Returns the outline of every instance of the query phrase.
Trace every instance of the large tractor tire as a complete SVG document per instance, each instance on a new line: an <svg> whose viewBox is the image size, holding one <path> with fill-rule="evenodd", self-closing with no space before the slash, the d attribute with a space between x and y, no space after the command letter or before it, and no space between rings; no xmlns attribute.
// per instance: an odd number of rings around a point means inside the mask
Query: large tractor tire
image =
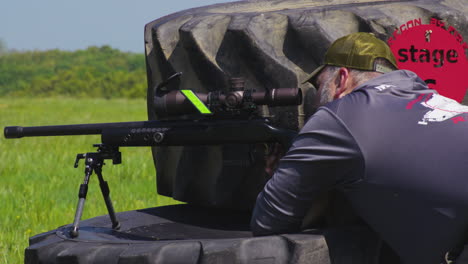
<svg viewBox="0 0 468 264"><path fill-rule="evenodd" d="M163 147L152 149L156 167L158 193L183 201L189 204L117 213L122 228L118 231L112 230L107 215L83 221L78 239L68 236L70 225L32 237L25 253L25 263L276 263L355 264L398 263L379 241L378 237L363 225L355 226L344 225L295 234L261 237L252 237L248 226L251 208L267 177L264 172L263 149L248 145L227 145L221 146ZM315 92L310 84L302 84L302 80L318 66L329 44L339 37L357 31L373 32L376 36L386 41L400 25L419 17L426 24L432 18L438 18L457 28L464 39L468 39L468 7L465 0L293 0L276 1L257 0L235 2L191 9L163 17L147 24L145 28L145 46L148 82L148 115L150 120L168 118L154 109L154 87L176 72L183 72L182 78L166 86L170 90L190 89L199 92L228 90L229 78L244 77L246 89L262 90L275 88L300 87L305 95L303 105L277 108L262 107L260 115L271 118L278 127L298 130L314 110L310 106Z"/></svg>
<svg viewBox="0 0 468 264"><path fill-rule="evenodd" d="M297 130L301 128L304 122L315 109L311 107L315 91L309 83L302 83L306 76L319 65L329 45L339 37L358 31L371 32L386 42L405 23L418 19L424 24L429 24L432 18L440 19L457 30L468 41L468 6L465 0L306 0L258 1L241 1L192 9L170 15L156 20L146 25L145 35L148 81L148 114L150 120L166 118L163 113L157 111L154 104L154 87L176 72L183 72L182 78L168 85L169 90L190 89L197 92L224 91L229 90L229 79L235 77L245 78L245 88L260 91L276 88L300 87L304 96L303 104L299 106L262 108L260 114L271 119L273 123L279 127ZM153 148L153 156L157 171L158 193L186 202L209 206L250 210L267 177L265 173L262 149L248 145L226 146L178 147Z"/></svg>
<svg viewBox="0 0 468 264"><path fill-rule="evenodd" d="M332 229L319 232L312 230L299 234L259 237L252 237L248 224L250 215L229 210L217 210L185 205L176 205L125 212L116 214L122 226L118 231L110 229L111 223L108 216L102 216L83 221L77 238L70 238L71 225L66 226L30 238L30 245L25 252L25 263L74 263L78 264L101 263L137 264L164 263L210 264L221 263L289 263L333 264L373 264L378 253L380 245L375 234L363 227L352 227L344 229Z"/></svg>

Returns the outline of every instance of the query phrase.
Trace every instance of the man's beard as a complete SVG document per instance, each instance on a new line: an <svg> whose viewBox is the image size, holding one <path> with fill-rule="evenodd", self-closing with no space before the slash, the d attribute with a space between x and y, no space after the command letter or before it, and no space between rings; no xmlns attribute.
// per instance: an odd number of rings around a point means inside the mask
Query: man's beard
<svg viewBox="0 0 468 264"><path fill-rule="evenodd" d="M319 107L323 106L328 103L334 100L334 96L332 92L331 85L335 80L336 74L338 73L333 72L329 72L327 77L318 88L319 98L320 99L316 101L315 106L316 110Z"/></svg>
<svg viewBox="0 0 468 264"><path fill-rule="evenodd" d="M307 118L314 114L318 108L334 100L334 95L331 86L335 80L339 72L336 70L327 68L324 69L324 79L321 83L320 86L316 86L316 82L312 82L314 86L313 92L309 93L313 96L308 98L311 98L305 101L305 109Z"/></svg>

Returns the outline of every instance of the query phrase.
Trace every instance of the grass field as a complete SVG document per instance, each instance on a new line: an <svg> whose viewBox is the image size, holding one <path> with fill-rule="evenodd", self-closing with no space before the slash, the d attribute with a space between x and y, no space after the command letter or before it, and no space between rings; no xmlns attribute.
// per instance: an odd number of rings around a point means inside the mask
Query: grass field
<svg viewBox="0 0 468 264"><path fill-rule="evenodd" d="M2 134L0 138L0 255L0 263L22 263L24 250L28 245L28 237L72 222L78 198L77 193L84 176L83 160L77 169L73 168L76 154L95 151L91 144L100 143L100 136L35 137L37 138L5 139ZM82 99L60 98L50 99L0 98L0 127L15 125L28 126L66 124L112 122L146 120L146 104L145 100L107 99ZM155 173L150 148L143 148L122 148L122 165L112 165L110 161L103 169L103 176L109 183L116 212L176 203L171 199L156 194ZM97 178L93 174L82 220L107 213L98 185Z"/></svg>

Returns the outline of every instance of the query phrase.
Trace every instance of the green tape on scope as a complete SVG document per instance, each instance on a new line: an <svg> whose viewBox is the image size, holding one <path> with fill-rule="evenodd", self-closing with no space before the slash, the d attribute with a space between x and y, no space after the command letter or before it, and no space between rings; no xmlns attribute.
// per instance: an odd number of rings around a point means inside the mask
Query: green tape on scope
<svg viewBox="0 0 468 264"><path fill-rule="evenodd" d="M201 114L208 115L213 113L209 110L209 109L198 97L193 91L189 90L181 90L182 94L194 105Z"/></svg>

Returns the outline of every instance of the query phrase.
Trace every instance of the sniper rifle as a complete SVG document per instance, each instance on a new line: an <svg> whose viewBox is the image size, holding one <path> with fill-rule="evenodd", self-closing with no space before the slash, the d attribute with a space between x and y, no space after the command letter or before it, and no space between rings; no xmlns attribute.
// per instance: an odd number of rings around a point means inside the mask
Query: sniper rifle
<svg viewBox="0 0 468 264"><path fill-rule="evenodd" d="M176 73L156 88L154 100L155 112L160 116L164 116L163 120L110 123L83 124L33 127L9 126L4 128L4 138L14 138L48 136L83 135L101 134L101 144L94 144L98 152L90 152L83 154L77 154L74 166L78 167L79 160L84 159L85 163L85 176L78 193L79 199L72 228L69 233L72 238L78 236L79 223L81 218L87 194L89 179L93 172L98 176L102 193L112 224L113 229L118 229L120 225L116 217L110 197L110 192L107 182L102 177L102 168L106 159L112 160L113 164L121 164L121 156L119 147L142 146L216 145L221 144L278 142L287 148L297 132L273 126L268 119L260 117L257 110L258 105L278 106L299 105L302 101L302 94L299 88L282 88L258 92L251 90L244 90L243 79L231 79L231 88L229 92L223 92L195 93L189 90L169 91L162 89L168 82L181 74Z"/></svg>

